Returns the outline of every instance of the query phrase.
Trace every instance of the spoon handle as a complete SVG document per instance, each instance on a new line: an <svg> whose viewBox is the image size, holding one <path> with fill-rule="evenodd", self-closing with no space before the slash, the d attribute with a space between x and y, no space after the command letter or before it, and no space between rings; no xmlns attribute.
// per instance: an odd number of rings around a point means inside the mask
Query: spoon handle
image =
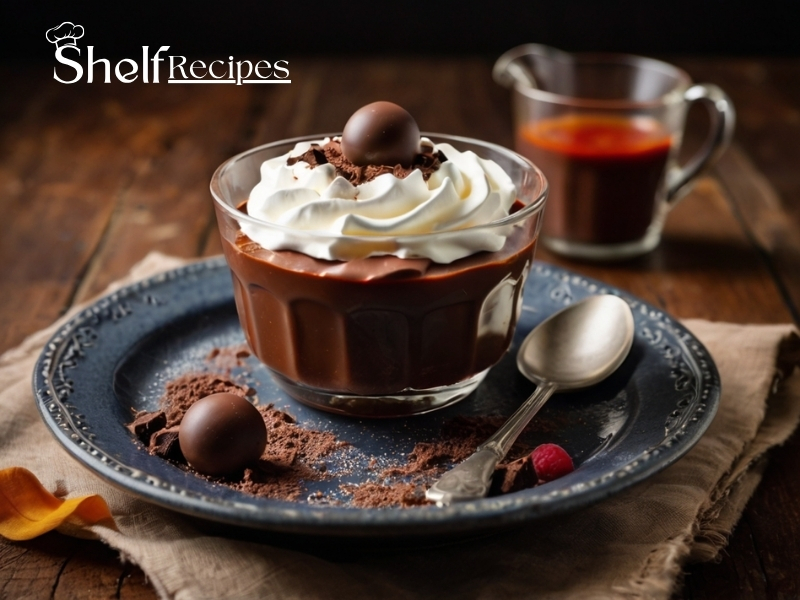
<svg viewBox="0 0 800 600"><path fill-rule="evenodd" d="M549 382L542 382L529 397L486 442L479 446L477 450L491 449L498 457L498 461L504 458L522 431L555 391L558 386Z"/></svg>
<svg viewBox="0 0 800 600"><path fill-rule="evenodd" d="M521 432L558 387L550 382L542 382L532 394L503 425L500 429L485 442L478 447L475 453L446 473L426 491L426 499L436 502L440 506L448 505L453 502L470 500L484 497L488 492L491 482L492 475L497 465L505 456Z"/></svg>

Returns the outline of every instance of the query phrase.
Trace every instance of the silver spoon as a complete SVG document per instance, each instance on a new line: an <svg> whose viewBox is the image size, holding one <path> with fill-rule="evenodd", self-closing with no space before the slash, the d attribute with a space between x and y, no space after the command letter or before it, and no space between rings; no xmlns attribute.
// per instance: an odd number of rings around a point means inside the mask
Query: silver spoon
<svg viewBox="0 0 800 600"><path fill-rule="evenodd" d="M497 465L505 456L520 433L554 392L588 387L602 381L617 369L627 356L632 345L634 334L633 316L626 302L614 295L599 295L586 298L552 315L530 332L521 345L517 357L517 366L521 373L537 385L536 390L504 424L499 430L478 448L474 454L442 476L426 493L426 498L441 505L484 497L488 491L493 473Z"/></svg>

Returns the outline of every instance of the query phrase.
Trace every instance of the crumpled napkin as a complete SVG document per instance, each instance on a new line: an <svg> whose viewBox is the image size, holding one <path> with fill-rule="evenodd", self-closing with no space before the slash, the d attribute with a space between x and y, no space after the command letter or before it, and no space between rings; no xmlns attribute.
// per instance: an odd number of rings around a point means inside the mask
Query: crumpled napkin
<svg viewBox="0 0 800 600"><path fill-rule="evenodd" d="M81 504L81 496L102 496L111 512L113 522L99 511L62 522L61 532L96 536L142 568L162 598L349 598L355 600L379 597L389 600L421 597L454 598L669 598L686 560L710 560L720 551L760 479L766 450L787 440L800 419L800 338L793 325L751 326L688 320L683 323L706 345L717 364L723 384L719 410L707 433L687 455L660 473L600 503L567 516L529 523L510 532L444 546L410 548L354 554L359 542L343 542L342 557L336 560L272 545L270 532L260 533L260 543L223 537L224 525L210 529L195 520L146 503L102 481L69 456L46 429L35 408L30 377L35 360L57 325L35 334L0 358L0 468L25 467L62 503ZM181 260L152 253L113 287L183 264ZM8 491L0 478L0 492Z"/></svg>

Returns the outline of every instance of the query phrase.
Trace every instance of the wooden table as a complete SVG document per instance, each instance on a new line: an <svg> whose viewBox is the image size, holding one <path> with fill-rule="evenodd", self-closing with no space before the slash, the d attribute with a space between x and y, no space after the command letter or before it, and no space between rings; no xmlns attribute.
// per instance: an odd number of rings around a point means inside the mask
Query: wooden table
<svg viewBox="0 0 800 600"><path fill-rule="evenodd" d="M0 66L0 186L0 352L17 345L26 335L48 325L74 303L91 298L152 249L189 258L220 253L208 184L212 172L226 157L260 143L298 135L339 130L354 109L370 101L388 98L410 109L423 129L471 136L506 145L512 144L509 96L490 77L491 58L291 60L292 84L277 86L197 86L130 84L59 84L52 79L52 66ZM670 215L661 247L646 257L614 266L571 263L541 250L537 257L619 286L678 316L749 323L798 322L800 311L800 59L672 58L697 80L717 83L730 93L739 114L735 142L719 164ZM689 565L679 598L800 598L800 469L800 434L772 453L763 480L717 564ZM0 598L155 598L139 568L121 563L114 552L95 542L76 540L53 533L23 544L0 541Z"/></svg>

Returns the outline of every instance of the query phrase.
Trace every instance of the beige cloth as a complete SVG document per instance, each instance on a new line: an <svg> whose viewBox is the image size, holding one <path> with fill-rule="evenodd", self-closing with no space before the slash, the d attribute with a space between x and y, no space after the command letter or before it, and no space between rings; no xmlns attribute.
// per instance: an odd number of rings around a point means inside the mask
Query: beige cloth
<svg viewBox="0 0 800 600"><path fill-rule="evenodd" d="M66 487L69 496L99 493L109 502L120 532L94 527L97 536L143 569L162 598L367 599L435 598L439 599L572 598L669 598L686 560L710 560L720 551L762 474L764 452L789 437L800 416L800 339L791 325L749 326L687 321L687 325L710 350L720 371L723 390L720 410L705 436L686 456L661 473L593 507L546 522L534 522L507 533L458 544L333 561L269 545L270 533L263 533L263 544L216 537L199 530L195 521L143 502L103 482L69 456L43 425L35 407L30 384L33 364L55 326L31 336L19 347L0 357L0 468L23 466L34 472L49 490ZM181 264L179 260L153 254L136 266L124 283Z"/></svg>

